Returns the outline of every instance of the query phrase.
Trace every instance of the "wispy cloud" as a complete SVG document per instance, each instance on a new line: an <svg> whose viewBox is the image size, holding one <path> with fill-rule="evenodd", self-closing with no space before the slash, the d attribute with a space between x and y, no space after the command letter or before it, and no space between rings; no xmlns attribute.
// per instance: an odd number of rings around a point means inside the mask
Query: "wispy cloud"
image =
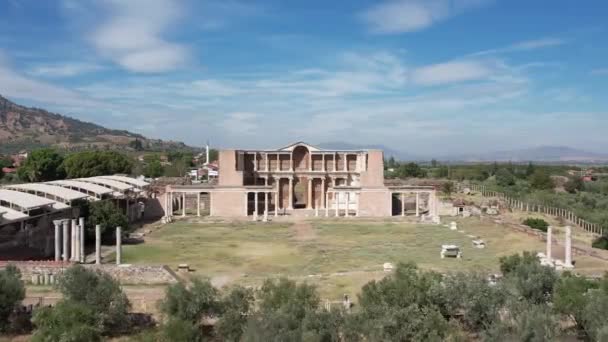
<svg viewBox="0 0 608 342"><path fill-rule="evenodd" d="M426 28L436 23L463 12L469 10L476 8L491 2L487 0L387 0L368 9L361 14L362 19L367 23L371 32L382 34L393 34L418 31Z"/></svg>
<svg viewBox="0 0 608 342"><path fill-rule="evenodd" d="M479 80L484 79L492 75L495 71L492 65L481 61L454 61L422 67L415 70L412 78L414 83L422 85L436 85L450 83Z"/></svg>
<svg viewBox="0 0 608 342"><path fill-rule="evenodd" d="M608 75L608 68L598 68L600 69L595 69L590 72L593 75Z"/></svg>
<svg viewBox="0 0 608 342"><path fill-rule="evenodd" d="M499 48L480 51L472 54L469 56L479 56L495 54L515 52L526 51L559 46L567 43L567 41L563 39L559 38L541 38L543 39L529 40L515 43L511 45L504 47Z"/></svg>
<svg viewBox="0 0 608 342"><path fill-rule="evenodd" d="M34 76L48 77L52 78L57 77L71 77L102 70L103 66L93 63L71 62L72 63L54 64L46 64L33 66L26 71L27 74Z"/></svg>
<svg viewBox="0 0 608 342"><path fill-rule="evenodd" d="M107 16L101 24L90 35L89 40L102 56L108 58L129 71L145 73L166 72L177 68L188 60L189 52L187 46L169 41L164 37L171 26L177 23L182 14L181 2L172 0L136 0L128 1L108 0L102 10Z"/></svg>

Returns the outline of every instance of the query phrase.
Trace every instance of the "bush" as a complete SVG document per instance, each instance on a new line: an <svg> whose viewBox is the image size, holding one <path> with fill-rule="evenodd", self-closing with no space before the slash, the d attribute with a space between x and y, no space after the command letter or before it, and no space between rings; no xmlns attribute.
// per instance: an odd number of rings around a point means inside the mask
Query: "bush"
<svg viewBox="0 0 608 342"><path fill-rule="evenodd" d="M9 265L5 269L0 271L0 332L5 332L10 330L9 318L15 309L24 298L25 296L25 289L22 281L21 280L21 275L19 271L16 267Z"/></svg>
<svg viewBox="0 0 608 342"><path fill-rule="evenodd" d="M71 300L63 300L53 307L44 307L36 311L34 315L33 322L37 329L32 338L32 342L62 341L81 342L92 342L101 340L101 329L95 309L83 303L76 302Z"/></svg>
<svg viewBox="0 0 608 342"><path fill-rule="evenodd" d="M606 234L595 239L594 240L592 243L592 247L594 248L608 250L608 237Z"/></svg>
<svg viewBox="0 0 608 342"><path fill-rule="evenodd" d="M527 218L527 219L523 221L523 224L528 226L534 229L539 230L543 232L547 232L549 225L545 220L536 218Z"/></svg>
<svg viewBox="0 0 608 342"><path fill-rule="evenodd" d="M105 332L113 332L122 330L125 326L127 321L127 313L130 308L130 304L117 281L107 274L99 271L90 271L81 266L77 265L68 269L60 279L58 287L62 293L65 299L81 304L90 309L95 314L96 320Z"/></svg>

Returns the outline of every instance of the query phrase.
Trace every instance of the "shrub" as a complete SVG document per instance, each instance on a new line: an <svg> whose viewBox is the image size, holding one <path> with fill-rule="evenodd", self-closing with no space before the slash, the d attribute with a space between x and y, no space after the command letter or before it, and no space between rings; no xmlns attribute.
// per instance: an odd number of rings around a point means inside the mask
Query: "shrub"
<svg viewBox="0 0 608 342"><path fill-rule="evenodd" d="M536 218L527 218L527 219L523 221L523 224L528 226L534 229L539 230L545 232L547 232L549 225L545 220Z"/></svg>
<svg viewBox="0 0 608 342"><path fill-rule="evenodd" d="M601 249L608 250L608 235L604 235L595 239L592 243L592 247L595 248Z"/></svg>
<svg viewBox="0 0 608 342"><path fill-rule="evenodd" d="M10 330L9 323L9 317L17 306L25 298L25 291L20 272L16 267L10 265L4 270L0 271L0 332Z"/></svg>

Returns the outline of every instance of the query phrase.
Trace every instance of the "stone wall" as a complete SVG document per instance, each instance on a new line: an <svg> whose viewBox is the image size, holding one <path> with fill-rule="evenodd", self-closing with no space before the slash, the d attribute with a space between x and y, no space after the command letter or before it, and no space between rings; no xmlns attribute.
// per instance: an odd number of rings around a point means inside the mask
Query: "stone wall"
<svg viewBox="0 0 608 342"><path fill-rule="evenodd" d="M122 265L104 264L100 265L86 264L82 266L88 269L99 270L107 273L124 285L159 285L172 284L178 282L175 273L166 266L160 265ZM19 268L22 274L22 279L27 283L32 283L32 276L39 274L45 275L50 273L56 279L68 268L74 264L69 263L40 261L42 262L17 262L11 263ZM0 268L4 267L10 262L1 262Z"/></svg>

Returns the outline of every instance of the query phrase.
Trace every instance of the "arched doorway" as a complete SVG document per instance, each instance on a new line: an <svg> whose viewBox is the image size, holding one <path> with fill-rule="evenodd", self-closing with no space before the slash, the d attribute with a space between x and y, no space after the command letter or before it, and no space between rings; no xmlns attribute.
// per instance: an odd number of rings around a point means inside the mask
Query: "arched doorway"
<svg viewBox="0 0 608 342"><path fill-rule="evenodd" d="M293 157L294 169L297 171L302 171L309 170L310 153L307 147L300 145L295 147L293 151Z"/></svg>

